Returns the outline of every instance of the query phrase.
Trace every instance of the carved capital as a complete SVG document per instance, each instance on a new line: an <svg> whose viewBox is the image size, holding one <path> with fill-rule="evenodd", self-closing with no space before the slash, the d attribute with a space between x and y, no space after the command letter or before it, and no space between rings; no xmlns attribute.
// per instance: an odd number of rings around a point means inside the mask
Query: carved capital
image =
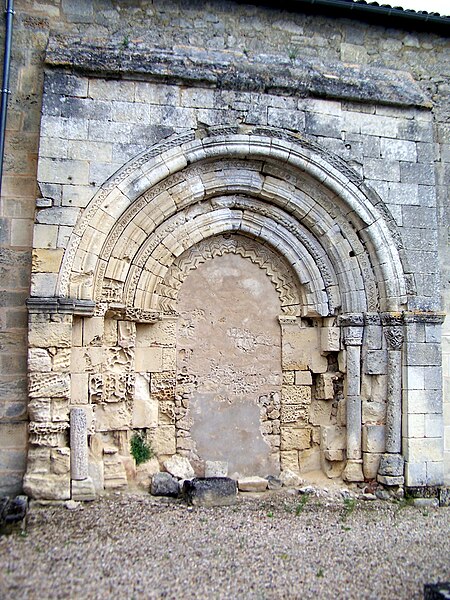
<svg viewBox="0 0 450 600"><path fill-rule="evenodd" d="M29 438L30 444L51 447L57 447L63 445L62 440L62 436L69 427L69 423L65 422L30 422L29 427Z"/></svg>
<svg viewBox="0 0 450 600"><path fill-rule="evenodd" d="M403 330L403 326L384 326L384 334L387 341L389 350L401 350L404 338Z"/></svg>

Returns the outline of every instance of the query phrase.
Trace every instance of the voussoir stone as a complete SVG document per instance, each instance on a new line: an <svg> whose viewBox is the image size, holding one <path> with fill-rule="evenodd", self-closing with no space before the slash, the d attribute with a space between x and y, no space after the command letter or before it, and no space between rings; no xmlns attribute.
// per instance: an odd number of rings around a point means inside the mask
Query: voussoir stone
<svg viewBox="0 0 450 600"><path fill-rule="evenodd" d="M210 478L195 478L190 480L186 480L183 485L183 495L188 504L196 506L204 506L208 507L215 506L227 506L235 503L237 498L237 482L231 478L225 477L212 477Z"/></svg>
<svg viewBox="0 0 450 600"><path fill-rule="evenodd" d="M155 473L152 478L150 490L151 494L157 496L161 496L178 497L179 493L179 489L178 480L169 473L162 472L158 473Z"/></svg>
<svg viewBox="0 0 450 600"><path fill-rule="evenodd" d="M268 483L267 479L257 476L252 477L246 477L238 479L238 487L239 491L250 492L259 492L264 491L268 488Z"/></svg>
<svg viewBox="0 0 450 600"><path fill-rule="evenodd" d="M185 457L178 455L174 455L163 463L165 470L173 476L179 479L189 479L193 478L195 474L193 469L188 459Z"/></svg>

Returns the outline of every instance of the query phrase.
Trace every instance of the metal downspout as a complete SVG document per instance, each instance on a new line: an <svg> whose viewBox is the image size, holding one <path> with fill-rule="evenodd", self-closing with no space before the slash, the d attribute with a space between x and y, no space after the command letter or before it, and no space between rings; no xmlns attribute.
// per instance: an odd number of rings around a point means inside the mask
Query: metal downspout
<svg viewBox="0 0 450 600"><path fill-rule="evenodd" d="M8 98L10 93L9 86L10 65L11 59L12 36L14 7L14 0L7 0L5 12L6 16L5 23L5 45L3 63L3 71L1 95L0 118L0 193L1 193L3 174L4 151L7 114Z"/></svg>

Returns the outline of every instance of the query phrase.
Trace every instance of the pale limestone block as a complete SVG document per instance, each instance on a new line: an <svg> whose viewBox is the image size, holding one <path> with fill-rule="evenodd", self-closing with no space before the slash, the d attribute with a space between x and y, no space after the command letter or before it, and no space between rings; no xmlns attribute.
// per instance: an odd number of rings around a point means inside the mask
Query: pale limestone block
<svg viewBox="0 0 450 600"><path fill-rule="evenodd" d="M105 318L104 323L104 330L103 339L105 346L113 346L117 345L118 341L118 329L117 320Z"/></svg>
<svg viewBox="0 0 450 600"><path fill-rule="evenodd" d="M279 477L281 482L283 486L288 487L300 487L305 481L297 474L299 473L287 468L282 470Z"/></svg>
<svg viewBox="0 0 450 600"><path fill-rule="evenodd" d="M300 473L305 473L313 471L320 471L321 467L321 461L320 452L317 447L299 451L299 469Z"/></svg>
<svg viewBox="0 0 450 600"><path fill-rule="evenodd" d="M32 271L35 273L58 273L60 268L64 251L63 249L53 249L39 248L32 251Z"/></svg>
<svg viewBox="0 0 450 600"><path fill-rule="evenodd" d="M193 478L195 474L192 466L189 461L186 457L175 454L165 461L164 462L164 467L168 473L175 477L179 479L189 479Z"/></svg>
<svg viewBox="0 0 450 600"><path fill-rule="evenodd" d="M403 434L404 437L417 438L425 438L425 414L407 414L403 416L402 424Z"/></svg>
<svg viewBox="0 0 450 600"><path fill-rule="evenodd" d="M441 461L443 456L443 438L411 438L406 440L405 447L405 459L410 463L430 462Z"/></svg>
<svg viewBox="0 0 450 600"><path fill-rule="evenodd" d="M158 426L158 403L157 399L153 398L150 393L149 377L144 374L136 373L134 395L132 422L132 428L152 428Z"/></svg>
<svg viewBox="0 0 450 600"><path fill-rule="evenodd" d="M136 348L135 359L135 367L137 372L161 372L166 369L163 363L163 348L159 347L143 348Z"/></svg>
<svg viewBox="0 0 450 600"><path fill-rule="evenodd" d="M427 415L424 415L425 433L425 437L430 438L442 438L444 435L444 424L442 416L437 414L431 414Z"/></svg>
<svg viewBox="0 0 450 600"><path fill-rule="evenodd" d="M205 477L228 477L228 462L224 461L210 461L206 460L205 463Z"/></svg>
<svg viewBox="0 0 450 600"><path fill-rule="evenodd" d="M346 428L331 425L322 427L321 428L321 449L324 451L341 450L345 450L346 446Z"/></svg>
<svg viewBox="0 0 450 600"><path fill-rule="evenodd" d="M51 472L57 475L63 475L69 473L70 469L70 448L55 448L51 450Z"/></svg>
<svg viewBox="0 0 450 600"><path fill-rule="evenodd" d="M73 373L71 376L71 402L74 404L87 404L89 399L88 392L88 385L89 373Z"/></svg>
<svg viewBox="0 0 450 600"><path fill-rule="evenodd" d="M33 244L34 248L51 248L56 249L57 245L58 233L58 226L56 225L37 224L34 226L33 237Z"/></svg>
<svg viewBox="0 0 450 600"><path fill-rule="evenodd" d="M326 358L320 354L320 335L319 328L311 327L302 327L298 322L286 324L282 323L282 366L283 370L305 370L309 369L313 372L318 373L326 372L328 364Z"/></svg>
<svg viewBox="0 0 450 600"><path fill-rule="evenodd" d="M52 369L52 360L50 355L48 351L42 348L30 348L28 351L28 368L30 372L34 371L43 373L44 372L50 372Z"/></svg>
<svg viewBox="0 0 450 600"><path fill-rule="evenodd" d="M328 326L330 327L322 327L320 331L320 344L322 352L337 352L341 349L340 346L340 328L338 327Z"/></svg>
<svg viewBox="0 0 450 600"><path fill-rule="evenodd" d="M295 385L312 385L312 376L310 371L295 371L295 380L290 383L295 383ZM283 383L289 383L284 381L283 379ZM294 372L288 372L291 373L294 375Z"/></svg>
<svg viewBox="0 0 450 600"><path fill-rule="evenodd" d="M72 348L71 359L71 373L78 373L97 371L103 363L104 355L103 348L99 347L79 348Z"/></svg>
<svg viewBox="0 0 450 600"><path fill-rule="evenodd" d="M103 431L126 430L130 428L131 424L131 416L125 404L121 402L117 403L113 403L98 405L95 413L96 419L96 431Z"/></svg>
<svg viewBox="0 0 450 600"><path fill-rule="evenodd" d="M31 277L31 296L44 297L54 297L56 291L57 277L58 277L56 273L33 273Z"/></svg>
<svg viewBox="0 0 450 600"><path fill-rule="evenodd" d="M293 423L302 424L306 425L308 421L308 406L304 404L304 406L292 404L288 404L286 405L282 405L281 408L280 420L282 424L289 423Z"/></svg>
<svg viewBox="0 0 450 600"><path fill-rule="evenodd" d="M34 474L44 474L49 473L50 467L50 463L51 449L47 447L35 446L31 445L28 449L27 464L28 472Z"/></svg>
<svg viewBox="0 0 450 600"><path fill-rule="evenodd" d="M77 480L82 480L87 478L88 474L88 456L87 433L87 420L85 411L81 408L72 408L70 412L70 452L71 474L71 478Z"/></svg>
<svg viewBox="0 0 450 600"><path fill-rule="evenodd" d="M363 470L364 478L369 480L376 479L380 463L381 458L381 454L375 453L369 453L363 452Z"/></svg>
<svg viewBox="0 0 450 600"><path fill-rule="evenodd" d="M72 328L71 323L63 322L36 323L30 323L28 340L30 347L38 347L42 348L57 347L71 347L72 343Z"/></svg>
<svg viewBox="0 0 450 600"><path fill-rule="evenodd" d="M323 373L318 375L316 379L315 394L316 398L320 400L330 400L334 398L334 386L333 384L337 377L335 373Z"/></svg>
<svg viewBox="0 0 450 600"><path fill-rule="evenodd" d="M372 375L383 375L387 373L388 358L386 350L368 350L365 359L365 373Z"/></svg>
<svg viewBox="0 0 450 600"><path fill-rule="evenodd" d="M298 474L299 470L298 451L280 451L280 462L282 471L291 470Z"/></svg>
<svg viewBox="0 0 450 600"><path fill-rule="evenodd" d="M70 393L70 376L67 374L45 373L30 373L29 378L29 397L32 398L59 397L64 398L68 398Z"/></svg>
<svg viewBox="0 0 450 600"><path fill-rule="evenodd" d="M35 499L52 500L67 500L71 498L70 479L69 475L43 474L33 473L31 474L26 474L24 478L23 485L24 492L29 496Z"/></svg>
<svg viewBox="0 0 450 600"><path fill-rule="evenodd" d="M104 489L104 469L103 460L93 460L90 456L89 461L88 469L89 477L93 483L96 493L101 493Z"/></svg>
<svg viewBox="0 0 450 600"><path fill-rule="evenodd" d="M79 347L83 345L82 336L83 326L82 319L79 317L74 317L73 321L72 338L72 346Z"/></svg>
<svg viewBox="0 0 450 600"><path fill-rule="evenodd" d="M176 346L177 320L173 319L163 319L152 324L138 324L136 330L136 347L161 346Z"/></svg>
<svg viewBox="0 0 450 600"><path fill-rule="evenodd" d="M364 477L362 469L362 460L348 460L344 470L342 476L345 481L352 482L356 482L363 481Z"/></svg>
<svg viewBox="0 0 450 600"><path fill-rule="evenodd" d="M136 330L136 326L134 322L126 321L118 321L117 325L118 339L118 346L125 348L130 348L135 346Z"/></svg>
<svg viewBox="0 0 450 600"><path fill-rule="evenodd" d="M346 373L347 367L347 353L345 349L342 349L338 354L338 367L340 372L345 373Z"/></svg>
<svg viewBox="0 0 450 600"><path fill-rule="evenodd" d="M347 420L346 409L346 403L345 399L342 399L342 400L338 402L337 409L336 420L336 424L341 427L346 427Z"/></svg>
<svg viewBox="0 0 450 600"><path fill-rule="evenodd" d="M83 346L88 346L90 345L99 346L102 344L102 340L104 331L104 321L103 317L92 317L83 319Z"/></svg>
<svg viewBox="0 0 450 600"><path fill-rule="evenodd" d="M242 477L238 479L238 490L245 492L262 492L266 490L268 486L268 480L264 478L257 476L251 477Z"/></svg>
<svg viewBox="0 0 450 600"><path fill-rule="evenodd" d="M69 404L68 399L53 398L51 401L51 420L56 423L57 422L65 422L69 421Z"/></svg>
<svg viewBox="0 0 450 600"><path fill-rule="evenodd" d="M148 491L150 487L151 481L152 476L160 471L160 466L158 460L154 457L142 464L136 466L136 476L135 474L136 483L139 487Z"/></svg>
<svg viewBox="0 0 450 600"><path fill-rule="evenodd" d="M163 455L172 455L176 453L176 444L175 425L164 425L158 427L155 431L153 441L153 446L155 451L159 456Z"/></svg>
<svg viewBox="0 0 450 600"><path fill-rule="evenodd" d="M282 374L282 383L286 385L294 385L295 381L295 372L293 371L283 371ZM311 378L311 374L309 372L305 371L306 372L298 372L301 373L309 373L309 374ZM305 385L305 383L300 383L300 385Z"/></svg>
<svg viewBox="0 0 450 600"><path fill-rule="evenodd" d="M444 465L443 461L429 461L426 463L427 475L427 486L438 486L444 484Z"/></svg>
<svg viewBox="0 0 450 600"><path fill-rule="evenodd" d="M40 422L47 422L51 421L51 402L50 398L38 398L34 399L31 399L28 404L28 414L31 421Z"/></svg>
<svg viewBox="0 0 450 600"><path fill-rule="evenodd" d="M426 470L427 463L423 461L412 462L408 461L405 464L405 482L407 486L423 486L427 485L427 468Z"/></svg>
<svg viewBox="0 0 450 600"><path fill-rule="evenodd" d="M177 352L176 348L170 348L162 347L162 362L164 370L175 370L176 368Z"/></svg>
<svg viewBox="0 0 450 600"><path fill-rule="evenodd" d="M327 461L332 462L340 462L344 460L345 458L345 451L341 449L337 449L339 450L326 450L323 452L323 456Z"/></svg>
<svg viewBox="0 0 450 600"><path fill-rule="evenodd" d="M385 425L364 425L362 432L362 446L363 452L374 453L384 453L385 449Z"/></svg>
<svg viewBox="0 0 450 600"><path fill-rule="evenodd" d="M281 450L285 451L294 450L300 450L309 448L311 445L311 432L310 428L295 428L281 427Z"/></svg>
<svg viewBox="0 0 450 600"><path fill-rule="evenodd" d="M385 418L386 412L386 403L362 399L362 423L383 422Z"/></svg>
<svg viewBox="0 0 450 600"><path fill-rule="evenodd" d="M331 420L331 416L333 407L333 403L328 401L318 400L313 400L311 404L310 415L310 420L311 424L319 426L320 425L326 426L330 424Z"/></svg>
<svg viewBox="0 0 450 600"><path fill-rule="evenodd" d="M308 386L291 386L284 385L282 388L282 404L290 404L304 406L310 404L311 400L311 388Z"/></svg>

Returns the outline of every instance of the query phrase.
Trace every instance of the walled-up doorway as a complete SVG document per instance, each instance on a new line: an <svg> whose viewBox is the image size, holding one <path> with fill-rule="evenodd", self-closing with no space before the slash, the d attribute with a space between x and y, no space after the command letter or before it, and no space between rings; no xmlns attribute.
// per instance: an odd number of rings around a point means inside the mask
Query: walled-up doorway
<svg viewBox="0 0 450 600"><path fill-rule="evenodd" d="M193 462L220 461L228 463L229 474L250 475L263 475L279 473L281 374L281 338L278 317L281 311L279 299L273 284L263 269L249 260L234 253L212 258L189 273L180 291L177 343L177 368L178 392L189 407L186 417L187 430L178 428L178 435L191 436L192 450L189 457Z"/></svg>

